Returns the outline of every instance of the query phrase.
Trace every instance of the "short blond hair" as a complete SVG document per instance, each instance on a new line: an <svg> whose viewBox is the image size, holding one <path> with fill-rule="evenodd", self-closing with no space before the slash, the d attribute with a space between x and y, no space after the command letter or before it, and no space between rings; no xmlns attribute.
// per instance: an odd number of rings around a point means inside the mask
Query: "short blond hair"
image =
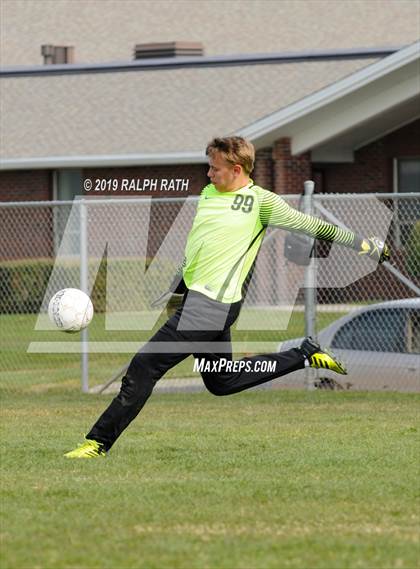
<svg viewBox="0 0 420 569"><path fill-rule="evenodd" d="M252 171L254 167L255 157L255 148L251 142L239 136L231 136L233 137L215 138L207 145L206 154L211 157L216 152L222 153L227 162L233 165L237 164L241 165L245 173L249 175Z"/></svg>

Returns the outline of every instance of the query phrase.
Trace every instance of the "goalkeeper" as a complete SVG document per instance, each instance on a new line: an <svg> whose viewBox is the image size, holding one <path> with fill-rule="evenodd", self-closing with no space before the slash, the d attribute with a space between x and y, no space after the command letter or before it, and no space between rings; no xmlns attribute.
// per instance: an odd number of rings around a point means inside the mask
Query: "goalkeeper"
<svg viewBox="0 0 420 569"><path fill-rule="evenodd" d="M201 375L208 390L215 395L227 395L239 392L308 366L328 368L340 374L347 373L344 365L309 337L299 346L283 352L254 356L233 362L230 341L230 328L238 317L243 300L244 284L249 276L268 225L276 226L342 245L381 262L389 258L389 248L375 237L366 239L315 217L304 214L292 208L279 196L255 185L250 177L254 165L255 151L252 143L240 137L215 138L207 147L210 183L202 191L193 224L187 240L184 262L171 287L171 293L182 293L182 304L145 346L134 356L123 379L120 391L86 436L85 442L65 455L70 458L87 458L105 455L123 431L138 414L150 396L156 383L166 372L191 354L206 363L202 368ZM272 365L259 365L268 362Z"/></svg>

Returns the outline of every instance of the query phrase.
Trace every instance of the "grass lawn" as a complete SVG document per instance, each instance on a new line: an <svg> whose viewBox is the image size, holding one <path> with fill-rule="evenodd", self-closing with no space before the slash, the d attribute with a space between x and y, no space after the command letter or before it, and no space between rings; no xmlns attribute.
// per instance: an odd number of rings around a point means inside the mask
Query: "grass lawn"
<svg viewBox="0 0 420 569"><path fill-rule="evenodd" d="M63 386L40 393L4 393L1 406L2 435L1 569L121 568L168 569L246 569L321 568L402 569L419 567L419 398L418 394L298 392L274 391L248 392L220 399L207 394L155 394L105 459L70 461L61 455L76 444L111 398L107 396L83 395Z"/></svg>
<svg viewBox="0 0 420 569"><path fill-rule="evenodd" d="M0 315L0 389L15 391L36 390L45 386L71 386L78 390L80 386L80 354L36 354L26 353L30 342L78 342L79 334L67 334L57 331L34 330L38 315ZM279 341L304 336L304 313L294 312L286 330L282 330L280 324L284 324L284 313L278 311L279 326L277 330L233 330L232 341L274 343L271 347L257 352L275 350ZM89 386L106 382L125 364L129 362L136 348L130 350L126 353L113 353L111 343L108 353L94 353L89 355ZM104 314L96 314L89 328L89 342L129 342L135 346L149 339L153 332L165 322L164 314L159 320L152 331L125 331L105 330ZM199 375L193 371L193 359L190 357L167 373L166 378L190 377ZM329 313L318 313L318 329L324 328L343 314L339 312ZM260 322L274 321L275 311L259 311ZM252 318L254 313L243 311Z"/></svg>

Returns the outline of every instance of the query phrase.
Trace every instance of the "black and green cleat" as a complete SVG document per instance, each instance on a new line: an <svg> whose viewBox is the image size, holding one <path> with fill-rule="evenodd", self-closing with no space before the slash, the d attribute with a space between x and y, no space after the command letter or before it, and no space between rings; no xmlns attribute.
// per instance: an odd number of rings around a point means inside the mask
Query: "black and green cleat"
<svg viewBox="0 0 420 569"><path fill-rule="evenodd" d="M81 444L73 450L68 452L64 455L67 458L89 458L104 457L106 456L106 452L103 444L91 439L85 439L85 442Z"/></svg>
<svg viewBox="0 0 420 569"><path fill-rule="evenodd" d="M299 348L308 362L309 367L320 369L327 369L343 375L347 375L347 370L343 362L342 362L331 352L325 348L321 348L319 344L309 337L304 340Z"/></svg>

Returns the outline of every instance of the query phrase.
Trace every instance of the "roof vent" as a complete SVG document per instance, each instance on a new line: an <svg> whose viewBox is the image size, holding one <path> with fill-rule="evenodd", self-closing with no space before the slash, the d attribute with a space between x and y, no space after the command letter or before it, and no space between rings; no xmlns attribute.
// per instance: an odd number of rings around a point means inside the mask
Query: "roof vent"
<svg viewBox="0 0 420 569"><path fill-rule="evenodd" d="M74 46L56 46L47 44L49 45L41 45L41 53L44 59L44 64L48 65L51 64L69 64L74 63Z"/></svg>
<svg viewBox="0 0 420 569"><path fill-rule="evenodd" d="M176 41L174 42L136 44L134 51L134 57L137 61L138 59L161 58L165 58L185 56L204 56L204 49L202 43L198 42L184 42Z"/></svg>

